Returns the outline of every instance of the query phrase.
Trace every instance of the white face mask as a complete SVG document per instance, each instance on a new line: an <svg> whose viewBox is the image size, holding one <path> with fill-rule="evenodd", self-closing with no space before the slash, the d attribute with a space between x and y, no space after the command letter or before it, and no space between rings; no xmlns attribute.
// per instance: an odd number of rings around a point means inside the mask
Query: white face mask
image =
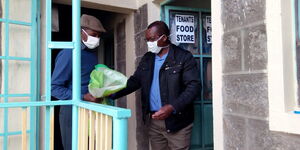
<svg viewBox="0 0 300 150"><path fill-rule="evenodd" d="M161 38L163 35L160 37L159 38L159 39L155 41L151 42L147 42L148 47L148 51L153 53L158 54L161 50L161 49L165 47L159 47L157 44L157 43Z"/></svg>
<svg viewBox="0 0 300 150"><path fill-rule="evenodd" d="M82 30L87 36L87 41L82 40L82 41L89 49L93 49L97 47L98 45L99 47L100 38L95 37L88 35L86 31L82 29Z"/></svg>

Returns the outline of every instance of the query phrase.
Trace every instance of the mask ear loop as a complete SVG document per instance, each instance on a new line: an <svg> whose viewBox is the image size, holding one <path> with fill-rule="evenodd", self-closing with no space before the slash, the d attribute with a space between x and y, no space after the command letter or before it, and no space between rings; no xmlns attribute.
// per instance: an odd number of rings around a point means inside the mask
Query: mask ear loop
<svg viewBox="0 0 300 150"><path fill-rule="evenodd" d="M165 34L163 34L157 41L161 39L164 35L168 38L170 35L168 36ZM170 46L170 44L169 44L166 46L160 48L166 48Z"/></svg>
<svg viewBox="0 0 300 150"><path fill-rule="evenodd" d="M83 28L82 31L88 36L89 36L85 30Z"/></svg>
<svg viewBox="0 0 300 150"><path fill-rule="evenodd" d="M157 41L159 41L163 36L167 36L164 34L160 36Z"/></svg>

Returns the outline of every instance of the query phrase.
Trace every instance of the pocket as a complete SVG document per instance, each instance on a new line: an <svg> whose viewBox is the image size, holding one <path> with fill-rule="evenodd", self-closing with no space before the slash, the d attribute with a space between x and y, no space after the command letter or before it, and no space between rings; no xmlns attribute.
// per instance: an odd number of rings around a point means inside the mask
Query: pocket
<svg viewBox="0 0 300 150"><path fill-rule="evenodd" d="M176 75L177 74L181 72L182 72L182 66L180 65L175 65L177 66L169 67L165 68L165 71L166 69L169 73L170 74Z"/></svg>
<svg viewBox="0 0 300 150"><path fill-rule="evenodd" d="M175 67L177 68L170 69L169 73L171 74L175 74L173 75L180 73L182 71L181 67Z"/></svg>

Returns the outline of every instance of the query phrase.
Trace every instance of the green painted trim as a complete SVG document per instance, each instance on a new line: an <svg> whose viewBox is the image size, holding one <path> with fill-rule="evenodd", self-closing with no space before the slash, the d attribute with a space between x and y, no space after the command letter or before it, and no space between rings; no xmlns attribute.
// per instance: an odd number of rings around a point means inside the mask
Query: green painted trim
<svg viewBox="0 0 300 150"><path fill-rule="evenodd" d="M201 58L199 57L208 58L212 58L212 56L210 55L193 55L194 57ZM202 50L201 49L201 51L202 51Z"/></svg>
<svg viewBox="0 0 300 150"><path fill-rule="evenodd" d="M52 36L51 30L52 26L52 14L51 10L52 8L52 4L51 0L46 0L46 67L46 82L45 87L46 91L46 101L50 101L51 99L51 58L51 50L48 46L48 43L51 42Z"/></svg>
<svg viewBox="0 0 300 150"><path fill-rule="evenodd" d="M17 131L13 132L7 132L7 135L10 136L17 135L21 135L22 133L22 131ZM5 133L0 133L0 136L4 136ZM27 130L26 133L30 133L30 130Z"/></svg>
<svg viewBox="0 0 300 150"><path fill-rule="evenodd" d="M7 150L8 138L8 133L7 135L8 129L8 108L4 108L4 133L3 146L3 150ZM8 93L8 84L9 76L8 72L9 72L8 64L8 60L6 58L4 61L4 95L7 95ZM6 21L5 23L5 35L4 33L5 39L5 56L9 56L9 25ZM5 0L5 19L9 19L9 0ZM6 97L4 97L4 102L8 102L8 98Z"/></svg>
<svg viewBox="0 0 300 150"><path fill-rule="evenodd" d="M127 140L128 142L128 120L124 118L123 119L113 118L113 150L127 150L128 145Z"/></svg>
<svg viewBox="0 0 300 150"><path fill-rule="evenodd" d="M0 59L8 60L12 60L25 61L32 61L32 58L21 57L7 56L0 56Z"/></svg>
<svg viewBox="0 0 300 150"><path fill-rule="evenodd" d="M81 5L80 0L72 0L72 41L74 44L74 48L72 54L72 98L74 102L79 102L81 98L81 48L80 21L80 17ZM78 106L74 105L73 104L72 113L72 149L77 150L78 144L77 145L78 137Z"/></svg>
<svg viewBox="0 0 300 150"><path fill-rule="evenodd" d="M40 79L41 73L41 55L40 50L41 52L41 38L40 33L41 29L40 24L40 17L38 16L41 16L40 9L41 3L40 5L40 0L37 0L36 5L36 17L37 29L36 27L37 33L37 52L36 50L37 56L37 76L37 92L35 96L37 101L40 101L40 90L38 89L41 89L41 77ZM35 136L37 137L35 143L36 149L41 149L40 146L40 113L40 109L36 109L36 132Z"/></svg>
<svg viewBox="0 0 300 150"><path fill-rule="evenodd" d="M200 100L194 101L194 104L211 104L212 102L212 100L206 99L204 100L198 101Z"/></svg>
<svg viewBox="0 0 300 150"><path fill-rule="evenodd" d="M196 8L182 7L176 6L172 6L166 5L165 8L165 10L173 10L188 11L203 12L209 13L212 11L210 9Z"/></svg>
<svg viewBox="0 0 300 150"><path fill-rule="evenodd" d="M49 106L48 105L45 109L45 127L44 131L45 131L44 143L45 141L44 146L45 144L44 150L50 150L50 141L49 143L50 139L50 110L51 110Z"/></svg>
<svg viewBox="0 0 300 150"><path fill-rule="evenodd" d="M40 69L40 15L40 0L32 0L32 8L31 17L32 23L21 22L12 20L4 20L9 18L8 13L6 13L6 18L1 20L5 25L5 56L1 56L0 59L4 59L5 73L4 94L1 94L0 97L4 97L4 103L1 103L0 108L4 108L5 119L4 120L4 134L0 133L4 138L3 150L7 150L7 136L12 135L18 135L22 133L20 131L14 132L8 132L8 108L26 108L30 107L30 130L26 131L30 134L30 149L32 150L39 149L39 125L36 125L39 121L38 107L46 106L45 117L45 125L44 129L45 133L45 150L49 150L50 146L50 117L53 112L54 105L73 105L73 115L72 119L73 123L73 130L72 143L73 149L77 149L78 129L78 107L82 107L112 116L113 118L114 131L119 131L114 133L114 143L119 145L114 145L114 149L127 150L127 131L127 119L131 114L131 110L98 104L80 101L80 54L81 50L80 25L80 0L73 0L73 42L51 42L51 12L52 2L49 0L46 1L46 40L48 44L46 44L46 101L38 101L40 93L39 92ZM73 84L73 96L72 100L51 101L51 51L55 48L73 48L73 76L75 80ZM31 75L30 80L30 93L14 94L8 94L8 61L10 60L30 61ZM31 26L31 31L30 35L31 41L30 47L31 51L31 58L17 57L13 57L9 56L9 24L15 24L27 26ZM8 103L8 99L13 97L29 97L31 98L30 102L14 102ZM8 0L6 0L6 10L4 11L8 12L9 5Z"/></svg>
<svg viewBox="0 0 300 150"><path fill-rule="evenodd" d="M131 117L131 110L117 107L113 106L106 105L100 104L85 101L81 101L63 100L59 100L55 101L45 101L25 102L17 102L5 103L1 103L0 108L4 108L23 107L34 107L49 106L68 105L76 105L76 106L84 108L108 115L113 117L120 118L126 118Z"/></svg>
<svg viewBox="0 0 300 150"><path fill-rule="evenodd" d="M72 149L77 150L78 148L78 141L77 143L78 139L78 106L74 105L72 107Z"/></svg>
<svg viewBox="0 0 300 150"><path fill-rule="evenodd" d="M89 102L85 101L81 101L79 102L75 102L75 106L76 105L79 107L84 108L95 111L96 112L102 113L119 119L123 118L127 118L131 117L131 110L117 107L106 105L94 103Z"/></svg>
<svg viewBox="0 0 300 150"><path fill-rule="evenodd" d="M7 95L4 94L0 94L0 97L31 97L31 94L5 94Z"/></svg>
<svg viewBox="0 0 300 150"><path fill-rule="evenodd" d="M19 25L28 26L32 26L32 23L31 23L20 21L13 20L0 18L0 22L11 24Z"/></svg>
<svg viewBox="0 0 300 150"><path fill-rule="evenodd" d="M31 51L31 57L32 59L30 68L31 72L31 81L30 85L31 91L31 101L35 102L36 100L37 102L37 92L39 91L37 88L37 76L38 72L37 63L37 20L37 0L32 0L31 7L32 7L31 12L31 20L32 24L31 31L31 43L30 47ZM37 125L36 110L37 108L30 107L30 137L30 150L35 150L37 149L36 144L36 136L35 136L37 131L36 130Z"/></svg>
<svg viewBox="0 0 300 150"><path fill-rule="evenodd" d="M73 49L74 47L74 42L48 42L48 48L53 49Z"/></svg>
<svg viewBox="0 0 300 150"><path fill-rule="evenodd" d="M168 26L169 27L170 27L169 20L169 9L165 7L167 7L168 6L164 6L164 11L161 12L164 12L164 17L166 17L162 19Z"/></svg>
<svg viewBox="0 0 300 150"><path fill-rule="evenodd" d="M45 87L46 91L46 102L51 102L51 58L51 50L48 46L48 43L51 41L52 37L51 28L52 30L52 1L50 0L46 0L46 67L45 65L46 71L46 82ZM44 150L50 150L50 144L49 146L50 136L50 111L51 111L50 107L46 107L45 111L45 122L44 135L45 133L44 140Z"/></svg>
<svg viewBox="0 0 300 150"><path fill-rule="evenodd" d="M0 108L5 108L22 107L32 107L49 106L66 105L71 105L74 103L70 100L60 100L58 101L44 101L28 102L17 102L5 103L1 103Z"/></svg>
<svg viewBox="0 0 300 150"><path fill-rule="evenodd" d="M169 10L173 10L188 11L201 12L205 12L210 13L211 11L210 9L194 8L184 7L172 6L164 5L163 8L164 11L162 11L165 15L164 14L164 18L160 18L164 21L165 21L168 26L169 26ZM201 13L200 16L198 17L201 17Z"/></svg>
<svg viewBox="0 0 300 150"><path fill-rule="evenodd" d="M8 100L8 98L17 97L29 97L31 101L35 99L33 95L35 91L37 91L35 87L33 87L36 78L34 73L36 70L34 59L34 55L36 51L36 48L35 43L37 43L36 39L37 39L36 35L35 34L36 30L36 26L35 19L32 19L32 23L25 22L21 21L11 20L9 18L9 5L10 5L8 0L6 0L5 3L5 16L4 18L0 18L0 22L3 22L5 25L5 54L4 56L0 56L0 59L4 59L4 69L5 67L4 74L4 94L1 94L0 97L4 97L4 104L1 104L1 107L7 104ZM30 88L31 90L30 94L9 94L8 91L9 72L8 61L10 60L25 61L29 61L31 62L30 66L31 74ZM31 41L30 48L31 58L19 57L9 56L9 40L10 42L9 35L9 25L12 24L31 27L31 30L30 35ZM34 150L35 149L35 139L34 141L35 136L33 135L36 129L34 125L32 125L36 123L35 117L35 113L34 109L30 109L30 130L28 131L30 135L30 149ZM0 135L4 136L3 147L3 149L7 149L7 136L11 135L11 132L8 132L8 107L4 107L4 133ZM32 0L32 6L31 17L37 18L36 17L36 7L35 9L36 4L36 0ZM18 133L19 132L14 132L14 134Z"/></svg>
<svg viewBox="0 0 300 150"><path fill-rule="evenodd" d="M113 107L108 107L104 105L82 101L81 100L81 69L80 71L81 65L81 48L80 25L80 0L72 0L72 42L51 42L51 1L49 0L46 3L46 42L47 40L46 54L46 102L38 103L37 102L30 104L35 106L39 104L40 105L51 105L46 107L45 132L45 145L44 149L49 150L49 124L50 114L53 110L52 104L56 104L60 103L69 104L73 105L72 120L72 149L77 149L78 131L78 107L82 107L85 108L112 116L115 121L114 123L113 131L117 130L120 132L114 132L114 137L122 137L122 139L117 139L120 141L113 141L113 143L127 143L127 118L131 115L130 110ZM50 92L51 94L51 77L50 79L51 71L51 55L52 49L56 48L68 48L73 49L72 54L72 75L73 79L72 96L72 100L68 101L50 101L51 99ZM126 150L128 145L121 144L113 148L119 150ZM25 104L28 105L28 103Z"/></svg>

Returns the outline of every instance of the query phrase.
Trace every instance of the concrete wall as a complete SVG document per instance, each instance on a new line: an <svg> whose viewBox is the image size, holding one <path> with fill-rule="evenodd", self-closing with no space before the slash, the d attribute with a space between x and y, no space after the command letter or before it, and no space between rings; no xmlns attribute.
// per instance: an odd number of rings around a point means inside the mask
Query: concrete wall
<svg viewBox="0 0 300 150"><path fill-rule="evenodd" d="M130 9L132 10L137 9L137 0L129 0L125 1L121 0L108 0L110 1L104 0L86 0L82 1L84 2L88 4L88 3L92 3L106 5L106 7L108 6L120 8L126 9ZM97 7L97 9L102 9L102 10L105 8L99 7L101 8ZM126 10L122 10L122 13L126 12L124 11ZM108 9L111 10L113 9Z"/></svg>
<svg viewBox="0 0 300 150"><path fill-rule="evenodd" d="M222 80L223 118L223 122L214 122L215 125L219 123L223 124L223 133L224 145L222 148L230 150L234 149L253 150L272 149L292 150L299 149L300 145L300 136L274 132L269 130L268 113L269 107L268 100L268 71L267 38L265 18L266 10L266 5L265 0L234 0L236 1L221 0L221 10L222 16L221 20L224 32L222 36L222 75ZM218 140L214 144L219 145Z"/></svg>
<svg viewBox="0 0 300 150"><path fill-rule="evenodd" d="M125 0L127 1L121 0L82 0L82 6L88 8L99 9L107 11L130 14L133 10L136 10L138 5L138 1L136 0ZM54 0L55 3L66 4L70 5L71 4L71 0Z"/></svg>
<svg viewBox="0 0 300 150"><path fill-rule="evenodd" d="M132 12L132 13L126 16L125 23L126 46L126 75L132 75L135 70L135 57L136 59L135 52L135 45L134 26L134 13L136 12ZM135 97L135 93L134 93L127 95L127 108L131 110L131 116L128 121L128 133L130 133L128 136L128 149L133 150L135 150L137 147L137 136L136 132L137 128L137 122L136 118L137 114L136 112Z"/></svg>
<svg viewBox="0 0 300 150"><path fill-rule="evenodd" d="M148 9L147 4L142 5L134 15L134 20L135 26L134 25L135 40L135 52L137 59L134 61L136 61L135 66L137 67L139 62L142 57L147 51L147 47L145 39L145 31L148 25ZM147 130L146 126L144 126L144 123L142 117L141 94L140 96L141 92L140 89L136 94L136 113L137 127L136 131L137 139L137 149L140 150L148 150L149 146Z"/></svg>
<svg viewBox="0 0 300 150"><path fill-rule="evenodd" d="M125 19L121 19L119 23L116 25L115 40L116 38L115 44L116 56L116 70L126 75L126 48L125 25ZM116 106L120 107L127 108L127 101L126 97L119 98L116 102L117 105Z"/></svg>

